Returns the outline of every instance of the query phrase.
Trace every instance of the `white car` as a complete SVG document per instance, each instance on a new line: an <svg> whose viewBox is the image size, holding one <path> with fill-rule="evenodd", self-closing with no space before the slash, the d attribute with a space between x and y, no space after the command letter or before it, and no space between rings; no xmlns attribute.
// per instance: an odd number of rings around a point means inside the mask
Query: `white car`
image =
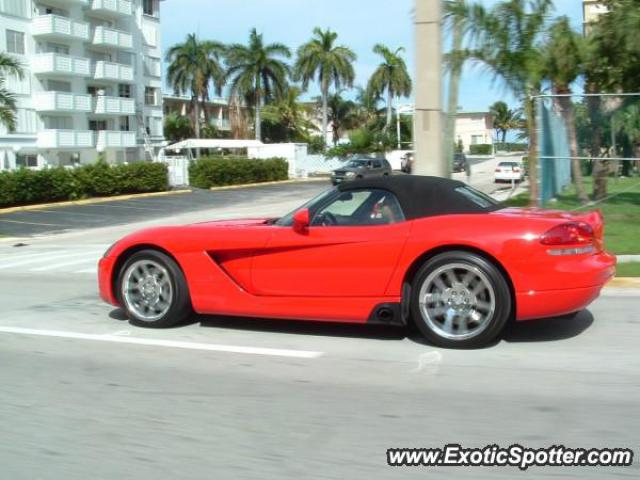
<svg viewBox="0 0 640 480"><path fill-rule="evenodd" d="M501 161L497 166L495 172L495 182L513 182L511 181L519 182L523 181L525 177L525 170L524 166L521 162L515 161Z"/></svg>

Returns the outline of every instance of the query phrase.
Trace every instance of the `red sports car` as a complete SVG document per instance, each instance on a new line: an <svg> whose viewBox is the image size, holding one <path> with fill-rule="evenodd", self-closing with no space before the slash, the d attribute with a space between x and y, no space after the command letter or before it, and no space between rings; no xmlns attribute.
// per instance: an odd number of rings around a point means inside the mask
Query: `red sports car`
<svg viewBox="0 0 640 480"><path fill-rule="evenodd" d="M192 313L358 323L414 324L432 344L447 347L479 347L496 339L509 319L522 320L561 316L579 311L592 302L615 273L615 257L603 251L603 218L599 212L581 213L508 208L463 183L447 179L413 176L397 176L349 182L327 191L284 217L209 222L191 225L147 229L125 237L110 248L99 263L100 296L111 305L122 306L134 325L166 328L185 320Z"/></svg>

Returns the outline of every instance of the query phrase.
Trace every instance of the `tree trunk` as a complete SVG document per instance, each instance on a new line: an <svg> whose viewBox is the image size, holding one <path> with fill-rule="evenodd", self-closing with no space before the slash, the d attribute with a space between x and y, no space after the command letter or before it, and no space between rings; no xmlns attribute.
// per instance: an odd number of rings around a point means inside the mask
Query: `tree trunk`
<svg viewBox="0 0 640 480"><path fill-rule="evenodd" d="M532 90L527 89L524 104L524 108L529 136L528 167L528 171L530 187L530 206L539 206L538 164L538 135L536 121L536 117L535 100L531 99Z"/></svg>
<svg viewBox="0 0 640 480"><path fill-rule="evenodd" d="M385 132L388 132L391 126L393 117L393 92L391 88L388 88L387 93L387 108L385 128Z"/></svg>
<svg viewBox="0 0 640 480"><path fill-rule="evenodd" d="M322 88L321 94L322 96L322 133L323 143L325 144L327 143L328 127L328 83L323 80L321 88Z"/></svg>
<svg viewBox="0 0 640 480"><path fill-rule="evenodd" d="M503 130L502 133L502 142L503 144L507 142L506 141L507 130Z"/></svg>
<svg viewBox="0 0 640 480"><path fill-rule="evenodd" d="M586 204L589 200L585 190L581 166L581 162L578 158L579 152L577 139L575 119L573 113L573 106L571 101L571 97L565 96L555 97L556 102L566 126L571 158L571 162L572 174L578 198L581 204ZM561 91L555 93L569 93Z"/></svg>
<svg viewBox="0 0 640 480"><path fill-rule="evenodd" d="M445 129L444 148L443 150L446 158L448 176L450 177L456 147L455 143L456 125L456 119L458 104L459 86L462 70L462 62L456 58L452 63L449 78L449 85L447 113ZM452 51L458 51L462 48L463 34L463 19L458 17L454 17L453 30Z"/></svg>
<svg viewBox="0 0 640 480"><path fill-rule="evenodd" d="M194 103L194 130L196 138L199 139L201 134L200 125L200 105L199 100L196 96Z"/></svg>
<svg viewBox="0 0 640 480"><path fill-rule="evenodd" d="M261 128L261 96L259 92L256 95L256 105L255 109L256 113L255 124L255 137L257 141L262 141Z"/></svg>
<svg viewBox="0 0 640 480"><path fill-rule="evenodd" d="M593 132L591 148L591 155L593 159L593 199L597 201L607 197L608 175L609 170L607 161L599 160L602 156L602 130L601 115L602 99L598 96L591 96L587 98L588 110ZM593 83L587 84L587 91L590 93L596 91L596 87Z"/></svg>

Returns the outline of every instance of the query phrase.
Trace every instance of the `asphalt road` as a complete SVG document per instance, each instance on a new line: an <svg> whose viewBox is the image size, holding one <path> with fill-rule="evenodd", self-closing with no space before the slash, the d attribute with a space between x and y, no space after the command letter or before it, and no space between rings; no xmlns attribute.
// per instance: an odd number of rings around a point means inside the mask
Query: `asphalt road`
<svg viewBox="0 0 640 480"><path fill-rule="evenodd" d="M636 290L609 290L587 310L573 320L555 319L515 324L495 346L475 351L441 350L426 344L403 329L195 316L188 325L161 331L132 328L118 310L101 303L97 297L94 264L110 242L131 230L155 223L180 223L233 216L282 214L301 202L298 196L263 195L259 204L241 198L236 204L139 222L70 232L27 240L25 246L15 247L13 242L0 242L0 386L0 477L12 480L133 479L290 478L345 479L428 478L511 479L526 475L530 478L638 478L640 366L640 293ZM512 468L387 468L385 450L391 447L439 447L449 443L480 447L491 444L538 447L562 444L569 447L630 447L636 451L636 464L625 468L535 468L524 473Z"/></svg>
<svg viewBox="0 0 640 480"><path fill-rule="evenodd" d="M194 189L191 193L124 200L117 200L95 204L45 208L11 213L0 213L0 237L24 237L140 223L158 220L162 223L164 219L188 213L208 212L212 209L225 209L239 205L253 204L259 207L266 201L278 203L290 200L298 200L292 204L291 208L303 203L331 186L327 180L305 182L216 191ZM497 188L493 181L494 170L497 159L471 159L472 171L471 184L486 193L492 193ZM463 173L456 173L453 178L466 181L468 177Z"/></svg>

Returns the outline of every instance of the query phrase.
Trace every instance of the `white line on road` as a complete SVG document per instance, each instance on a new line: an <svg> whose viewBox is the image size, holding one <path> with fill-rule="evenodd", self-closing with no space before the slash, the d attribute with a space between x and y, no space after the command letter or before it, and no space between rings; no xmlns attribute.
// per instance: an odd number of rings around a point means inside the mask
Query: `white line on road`
<svg viewBox="0 0 640 480"><path fill-rule="evenodd" d="M74 266L86 263L98 264L99 254L96 254L96 256L91 258L83 258L70 261L61 262L53 264L46 265L46 266L33 269L30 271L36 272L40 272L54 270L59 268L63 268L69 266Z"/></svg>
<svg viewBox="0 0 640 480"><path fill-rule="evenodd" d="M177 341L106 335L86 334L82 333L65 331L43 330L15 327L1 326L0 333L63 338L92 341L140 345L182 349L258 355L311 359L321 357L324 352L253 347L222 345Z"/></svg>
<svg viewBox="0 0 640 480"><path fill-rule="evenodd" d="M84 251L85 252L68 253L60 255L43 253L45 254L40 254L26 255L22 258L18 257L14 261L0 265L0 270L20 266L37 263L41 261L48 256L50 261L77 257L81 256L85 256L87 261L90 261L94 254L98 259L100 254Z"/></svg>
<svg viewBox="0 0 640 480"><path fill-rule="evenodd" d="M23 224L32 225L44 226L57 227L69 227L69 225L42 223L31 222L12 220L0 219L0 222L11 223Z"/></svg>

